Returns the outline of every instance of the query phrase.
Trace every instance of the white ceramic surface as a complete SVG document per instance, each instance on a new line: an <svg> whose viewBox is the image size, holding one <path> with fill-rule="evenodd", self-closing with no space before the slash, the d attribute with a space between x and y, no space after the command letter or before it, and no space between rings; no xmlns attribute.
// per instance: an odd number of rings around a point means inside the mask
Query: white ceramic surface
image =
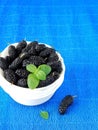
<svg viewBox="0 0 98 130"><path fill-rule="evenodd" d="M59 78L53 83L45 87L33 89L34 90L27 88L25 88L14 85L9 82L3 77L3 72L1 68L0 70L0 85L5 92L10 96L17 102L24 105L31 106L38 105L43 103L49 100L54 94L59 87L60 87L64 80L65 68L64 62L63 59L59 53L57 51L57 53L62 64L63 71L62 72ZM6 57L4 56L8 55L8 48L9 47L5 48L3 52L0 55L2 57ZM15 45L16 47L17 43L11 45ZM46 45L48 46L47 43Z"/></svg>

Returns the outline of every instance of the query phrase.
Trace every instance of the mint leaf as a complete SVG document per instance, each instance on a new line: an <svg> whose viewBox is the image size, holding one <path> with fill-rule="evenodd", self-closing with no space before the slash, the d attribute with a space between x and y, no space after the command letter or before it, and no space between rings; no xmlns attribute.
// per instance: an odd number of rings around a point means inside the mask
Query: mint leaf
<svg viewBox="0 0 98 130"><path fill-rule="evenodd" d="M34 73L37 69L37 67L35 65L31 64L30 64L26 66L26 70L28 70L30 72Z"/></svg>
<svg viewBox="0 0 98 130"><path fill-rule="evenodd" d="M41 70L47 75L51 72L51 67L49 65L43 64L39 66L38 69Z"/></svg>
<svg viewBox="0 0 98 130"><path fill-rule="evenodd" d="M46 80L46 76L51 72L51 67L49 65L43 64L41 65L37 68L34 64L30 64L26 66L26 71L27 69L30 73L31 72L28 76L27 81L28 87L32 89L36 88L39 84L40 80Z"/></svg>
<svg viewBox="0 0 98 130"><path fill-rule="evenodd" d="M49 113L46 111L41 111L40 114L41 117L45 119L48 119L49 117Z"/></svg>
<svg viewBox="0 0 98 130"><path fill-rule="evenodd" d="M46 75L43 71L38 69L35 73L36 77L40 80L46 80Z"/></svg>
<svg viewBox="0 0 98 130"><path fill-rule="evenodd" d="M36 88L39 84L39 79L36 78L34 74L29 74L27 79L27 83L29 88L32 89Z"/></svg>

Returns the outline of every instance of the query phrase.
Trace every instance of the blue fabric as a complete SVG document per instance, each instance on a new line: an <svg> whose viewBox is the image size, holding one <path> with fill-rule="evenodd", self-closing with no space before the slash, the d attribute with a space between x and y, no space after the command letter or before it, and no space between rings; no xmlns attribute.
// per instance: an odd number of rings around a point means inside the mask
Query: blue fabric
<svg viewBox="0 0 98 130"><path fill-rule="evenodd" d="M2 51L8 44L20 41L25 38L29 41L32 40L38 40L39 42L43 42L53 46L56 50L60 52L64 60L66 67L66 71L65 78L63 83L52 98L47 102L41 105L33 107L29 107L21 105L12 100L0 87L0 130L98 130L98 0L93 1L89 0L89 1L82 0L78 1L74 0L74 1L68 0L70 1L60 0L35 0L37 1L30 0L26 1L16 0L13 2L10 0L0 0L0 51ZM74 102L65 115L61 116L58 112L58 106L62 98L68 94L77 95L77 98L75 98ZM49 119L47 120L42 119L39 114L41 110L45 110L49 112Z"/></svg>

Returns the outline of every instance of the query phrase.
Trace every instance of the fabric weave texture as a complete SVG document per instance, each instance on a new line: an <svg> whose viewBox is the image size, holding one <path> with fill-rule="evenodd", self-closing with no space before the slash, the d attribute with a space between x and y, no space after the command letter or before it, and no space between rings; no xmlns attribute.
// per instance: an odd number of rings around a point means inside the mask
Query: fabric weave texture
<svg viewBox="0 0 98 130"><path fill-rule="evenodd" d="M0 52L9 44L21 41L21 40L25 39L29 41L37 40L40 42L48 44L55 48L61 54L64 59L64 62L66 66L66 71L64 81L60 88L56 92L54 96L47 102L41 105L32 107L30 106L25 106L17 103L13 100L0 88L0 130L61 130L98 130L98 0L93 1L77 0L70 1L61 0L63 1L57 0L48 0L44 1L40 0L36 1L30 0L26 0L22 1L18 0L10 1L12 0L1 0L0 3ZM58 107L60 102L62 98L69 94L78 96L73 101L72 107L71 105L64 116L60 115L58 111ZM45 120L40 117L40 111L44 110L49 112L49 119Z"/></svg>

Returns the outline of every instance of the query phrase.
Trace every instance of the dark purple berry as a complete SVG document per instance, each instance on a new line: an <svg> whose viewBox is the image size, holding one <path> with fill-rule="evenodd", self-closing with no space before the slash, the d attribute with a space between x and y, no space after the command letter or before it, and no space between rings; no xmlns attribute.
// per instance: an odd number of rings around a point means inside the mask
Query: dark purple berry
<svg viewBox="0 0 98 130"><path fill-rule="evenodd" d="M13 70L9 69L5 70L4 71L4 76L6 79L8 81L13 84L15 84L17 81L17 77L14 72Z"/></svg>
<svg viewBox="0 0 98 130"><path fill-rule="evenodd" d="M17 57L9 66L10 69L17 69L20 65L22 61L23 60L19 57Z"/></svg>
<svg viewBox="0 0 98 130"><path fill-rule="evenodd" d="M35 49L36 49L36 50L38 53L45 49L47 47L43 44L38 44Z"/></svg>
<svg viewBox="0 0 98 130"><path fill-rule="evenodd" d="M54 79L55 80L57 80L58 79L60 74L57 72L55 71L50 74Z"/></svg>
<svg viewBox="0 0 98 130"><path fill-rule="evenodd" d="M4 70L8 68L8 64L6 60L2 57L0 57L0 68Z"/></svg>
<svg viewBox="0 0 98 130"><path fill-rule="evenodd" d="M51 53L55 51L53 48L48 48L47 46L47 48L40 52L39 56L44 57L44 58L49 56Z"/></svg>
<svg viewBox="0 0 98 130"><path fill-rule="evenodd" d="M30 43L32 45L30 49L28 49L28 54L33 55L37 55L36 48L37 45L38 47L38 42L36 41L34 41ZM29 46L29 45L28 44L28 46Z"/></svg>
<svg viewBox="0 0 98 130"><path fill-rule="evenodd" d="M18 69L14 72L21 78L27 78L27 77L29 73L26 69Z"/></svg>
<svg viewBox="0 0 98 130"><path fill-rule="evenodd" d="M40 81L40 83L38 87L43 87L49 85L59 78L59 73L55 71L51 73L47 76L46 80L44 80Z"/></svg>
<svg viewBox="0 0 98 130"><path fill-rule="evenodd" d="M52 52L48 58L48 62L52 62L60 60L59 59L58 54L57 56L56 52L53 52L53 54Z"/></svg>
<svg viewBox="0 0 98 130"><path fill-rule="evenodd" d="M23 60L23 67L24 67L29 64L33 64L37 66L38 66L45 63L43 58L39 56L32 56L28 59Z"/></svg>
<svg viewBox="0 0 98 130"><path fill-rule="evenodd" d="M19 54L22 50L24 48L27 46L27 42L24 40L21 41L21 43L20 41L16 47L16 49L18 53Z"/></svg>
<svg viewBox="0 0 98 130"><path fill-rule="evenodd" d="M13 59L11 56L6 56L5 59L9 66L9 63L10 65Z"/></svg>
<svg viewBox="0 0 98 130"><path fill-rule="evenodd" d="M31 63L37 66L38 66L45 63L43 58L39 56L31 56L29 59Z"/></svg>
<svg viewBox="0 0 98 130"><path fill-rule="evenodd" d="M34 41L30 43L21 51L24 52L28 52L33 46L34 50L35 48L38 43L37 41Z"/></svg>
<svg viewBox="0 0 98 130"><path fill-rule="evenodd" d="M57 72L61 73L62 69L62 66L60 61L53 61L55 62L50 62L46 64L50 65L53 71L57 71Z"/></svg>
<svg viewBox="0 0 98 130"><path fill-rule="evenodd" d="M11 45L10 45L8 49L8 53L11 58L14 59L17 57L17 49L16 51L15 46Z"/></svg>
<svg viewBox="0 0 98 130"><path fill-rule="evenodd" d="M23 59L22 66L22 67L26 67L29 63L30 65L30 60L29 59L25 59L24 61Z"/></svg>
<svg viewBox="0 0 98 130"><path fill-rule="evenodd" d="M32 55L36 55L37 53L34 47L32 46L30 50L29 49L28 54Z"/></svg>
<svg viewBox="0 0 98 130"><path fill-rule="evenodd" d="M21 79L19 79L17 83L18 86L28 88L27 84L27 80L23 78Z"/></svg>
<svg viewBox="0 0 98 130"><path fill-rule="evenodd" d="M43 58L39 56L31 56L29 59L31 62L33 64L37 66L38 66L45 63Z"/></svg>
<svg viewBox="0 0 98 130"><path fill-rule="evenodd" d="M61 102L59 106L59 112L60 114L64 114L69 106L73 103L73 96L69 95L68 95L64 97Z"/></svg>
<svg viewBox="0 0 98 130"><path fill-rule="evenodd" d="M47 76L46 80L44 80L40 81L38 88L47 86L48 85L49 85L55 81L54 77L50 75L48 76Z"/></svg>
<svg viewBox="0 0 98 130"><path fill-rule="evenodd" d="M30 57L30 53L29 55L27 52L24 52L20 53L19 57L23 60Z"/></svg>
<svg viewBox="0 0 98 130"><path fill-rule="evenodd" d="M38 41L33 41L29 44L32 44L32 47L35 49L38 44Z"/></svg>
<svg viewBox="0 0 98 130"><path fill-rule="evenodd" d="M35 49L38 44L38 41L32 41L31 44L32 44Z"/></svg>

